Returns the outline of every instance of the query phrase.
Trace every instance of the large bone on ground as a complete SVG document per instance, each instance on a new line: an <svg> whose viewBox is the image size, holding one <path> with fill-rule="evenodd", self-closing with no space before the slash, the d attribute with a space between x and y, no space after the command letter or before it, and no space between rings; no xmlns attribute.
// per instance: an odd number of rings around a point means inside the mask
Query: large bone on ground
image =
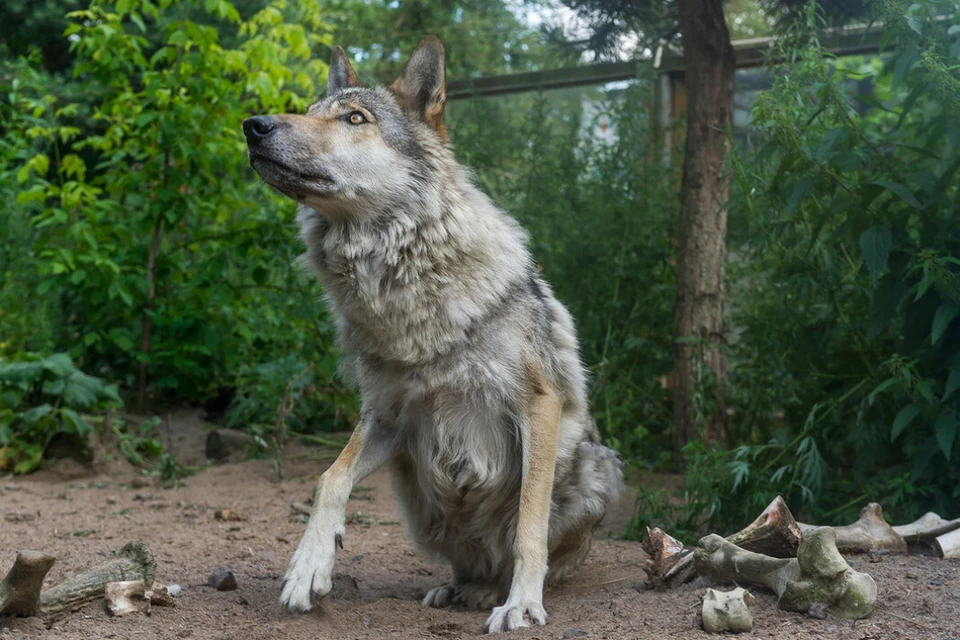
<svg viewBox="0 0 960 640"><path fill-rule="evenodd" d="M104 596L107 583L140 580L147 584L153 584L156 565L155 560L147 546L139 541L130 541L104 563L76 574L42 593L40 599L40 615L45 620L51 620Z"/></svg>
<svg viewBox="0 0 960 640"><path fill-rule="evenodd" d="M22 551L17 554L14 565L0 584L0 615L13 615L25 617L34 616L38 613L40 596L44 578L55 562L55 557L36 551Z"/></svg>
<svg viewBox="0 0 960 640"><path fill-rule="evenodd" d="M947 533L936 538L936 544L944 558L960 558L960 528Z"/></svg>
<svg viewBox="0 0 960 640"><path fill-rule="evenodd" d="M836 544L841 553L863 553L878 549L885 549L894 553L906 553L907 549L906 541L887 523L883 517L882 507L876 503L870 503L861 510L858 521L850 525L833 528L836 533ZM800 530L804 533L817 527L810 525L798 523Z"/></svg>
<svg viewBox="0 0 960 640"><path fill-rule="evenodd" d="M755 521L742 530L725 538L730 542L746 550L778 558L791 558L796 556L801 539L801 530L782 497L778 495L766 508Z"/></svg>
<svg viewBox="0 0 960 640"><path fill-rule="evenodd" d="M893 531L908 542L915 542L932 539L960 528L960 518L948 521L937 514L929 512L912 523L892 527Z"/></svg>
<svg viewBox="0 0 960 640"><path fill-rule="evenodd" d="M685 549L682 543L658 528L651 529L647 528L647 535L642 544L642 548L650 557L645 567L648 578L647 583L648 588L670 587L682 584L695 575L692 551Z"/></svg>
<svg viewBox="0 0 960 640"><path fill-rule="evenodd" d="M858 619L870 616L876 601L877 585L871 576L854 571L843 558L837 548L835 531L827 526L806 531L799 546L797 558L781 559L747 551L714 534L700 539L700 548L695 551L695 565L699 573L721 581L746 582L764 586L777 593L779 609L805 613L815 604L826 604L834 614L845 618Z"/></svg>
<svg viewBox="0 0 960 640"><path fill-rule="evenodd" d="M739 633L753 630L753 620L748 607L755 599L751 593L739 587L731 591L724 592L708 588L702 600L702 621L704 630L710 633L722 633L726 632Z"/></svg>
<svg viewBox="0 0 960 640"><path fill-rule="evenodd" d="M793 516L782 497L777 496L752 524L744 529L728 537L727 540L744 549L776 557L794 557L800 542L801 532ZM648 576L647 588L670 588L687 582L696 575L692 550L683 548L683 544L658 528L649 529L641 547L651 557L645 568Z"/></svg>
<svg viewBox="0 0 960 640"><path fill-rule="evenodd" d="M137 540L126 544L104 563L75 575L42 593L36 586L53 564L55 558L36 552L24 552L18 555L18 560L0 588L0 601L4 600L3 592L18 594L16 611L7 607L0 607L0 612L27 615L37 615L47 623L104 595L106 585L111 582L139 579L152 585L155 571L155 561L147 546Z"/></svg>

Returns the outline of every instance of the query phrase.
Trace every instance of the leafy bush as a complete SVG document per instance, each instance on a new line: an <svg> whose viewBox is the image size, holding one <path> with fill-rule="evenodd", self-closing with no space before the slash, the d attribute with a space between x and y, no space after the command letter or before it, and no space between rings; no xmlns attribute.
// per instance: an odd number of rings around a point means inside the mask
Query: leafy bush
<svg viewBox="0 0 960 640"><path fill-rule="evenodd" d="M960 227L957 223L960 198L960 51L952 21L934 19L946 4L886 2L883 6L884 43L897 43L892 54L884 58L836 60L824 53L815 36L819 21L814 9L784 37L777 53L790 67L774 69L774 87L760 96L752 116L766 143L753 158L735 162L737 188L732 219L741 221L734 242L738 279L734 282L730 382L734 440L741 445L730 452L690 448L680 523L692 534L706 525L726 534L746 524L778 493L803 517L826 524L850 522L864 502L879 501L896 521L907 521L930 509L950 514L960 510L960 392ZM850 80L872 84L872 95L850 94ZM659 517L675 517L661 496Z"/></svg>
<svg viewBox="0 0 960 640"><path fill-rule="evenodd" d="M196 399L229 380L241 363L297 349L326 352L330 330L313 305L307 313L305 301L315 295L309 280L292 267L297 242L285 215L293 208L259 187L247 163L240 122L253 113L304 108L314 94L326 66L311 59L320 46L329 42L315 4L274 0L245 20L227 0L199 3L138 0L94 1L87 9L70 13L76 76L94 102L63 102L54 95L27 95L16 104L11 135L28 141L33 152L24 156L15 176L21 185L16 201L29 220L39 296L59 308L54 344L69 351L86 368L133 386L139 378L141 397L148 387ZM219 35L229 31L223 24L232 25L237 37Z"/></svg>
<svg viewBox="0 0 960 640"><path fill-rule="evenodd" d="M16 473L28 473L39 466L46 448L55 434L72 434L84 442L94 429L84 415L122 405L115 386L106 384L102 379L90 376L75 368L69 356L61 353L45 357L26 355L16 361L0 363L0 471L12 471Z"/></svg>

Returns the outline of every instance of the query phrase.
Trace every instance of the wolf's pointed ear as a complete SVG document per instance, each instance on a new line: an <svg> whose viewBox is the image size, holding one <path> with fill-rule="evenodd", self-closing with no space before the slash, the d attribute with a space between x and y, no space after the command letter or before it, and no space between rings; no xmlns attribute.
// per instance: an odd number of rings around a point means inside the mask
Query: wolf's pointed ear
<svg viewBox="0 0 960 640"><path fill-rule="evenodd" d="M328 73L328 82L327 89L328 95L336 91L349 87L356 87L363 86L353 69L343 48L339 45L334 47Z"/></svg>
<svg viewBox="0 0 960 640"><path fill-rule="evenodd" d="M413 113L435 129L445 138L446 132L443 117L446 99L445 52L441 42L436 36L427 36L418 46L405 66L400 76L390 87L407 110Z"/></svg>

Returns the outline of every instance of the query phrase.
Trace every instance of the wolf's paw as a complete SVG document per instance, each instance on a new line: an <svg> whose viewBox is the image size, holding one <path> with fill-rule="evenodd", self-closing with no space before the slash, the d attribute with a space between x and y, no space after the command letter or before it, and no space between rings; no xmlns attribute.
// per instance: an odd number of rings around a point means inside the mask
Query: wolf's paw
<svg viewBox="0 0 960 640"><path fill-rule="evenodd" d="M292 558L288 569L285 575L280 598L281 603L289 612L300 613L310 610L317 601L329 593L332 587L332 577L337 545L342 548L343 532L334 534L327 532L322 533L307 531Z"/></svg>
<svg viewBox="0 0 960 640"><path fill-rule="evenodd" d="M467 583L459 588L455 600L463 604L469 609L489 610L503 600L503 595L500 588L489 584L479 583Z"/></svg>
<svg viewBox="0 0 960 640"><path fill-rule="evenodd" d="M494 608L485 625L485 633L497 633L529 626L525 619L526 615L534 624L541 625L546 624L547 615L541 603L532 601L527 602L513 603L509 601L504 605Z"/></svg>
<svg viewBox="0 0 960 640"><path fill-rule="evenodd" d="M428 606L438 608L442 608L450 606L454 601L454 597L456 590L452 585L445 585L440 587L434 588L429 591L421 602L422 606Z"/></svg>

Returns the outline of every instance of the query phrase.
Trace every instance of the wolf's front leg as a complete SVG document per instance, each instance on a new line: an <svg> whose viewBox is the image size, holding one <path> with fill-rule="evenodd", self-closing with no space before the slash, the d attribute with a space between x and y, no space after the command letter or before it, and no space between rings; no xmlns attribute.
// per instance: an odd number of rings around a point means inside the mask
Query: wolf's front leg
<svg viewBox="0 0 960 640"><path fill-rule="evenodd" d="M556 464L557 446L561 400L545 380L533 381L521 431L523 463L522 480L515 548L514 571L510 590L505 604L494 609L486 622L485 629L489 634L529 626L524 617L539 625L545 624L547 616L542 604L544 581L547 573L549 524L551 496Z"/></svg>
<svg viewBox="0 0 960 640"><path fill-rule="evenodd" d="M292 558L284 579L280 601L283 606L294 613L308 611L318 599L326 595L331 590L336 548L342 547L345 534L345 511L353 486L386 462L394 453L395 443L393 434L386 431L372 415L364 414L343 451L318 482L312 514L298 548Z"/></svg>

